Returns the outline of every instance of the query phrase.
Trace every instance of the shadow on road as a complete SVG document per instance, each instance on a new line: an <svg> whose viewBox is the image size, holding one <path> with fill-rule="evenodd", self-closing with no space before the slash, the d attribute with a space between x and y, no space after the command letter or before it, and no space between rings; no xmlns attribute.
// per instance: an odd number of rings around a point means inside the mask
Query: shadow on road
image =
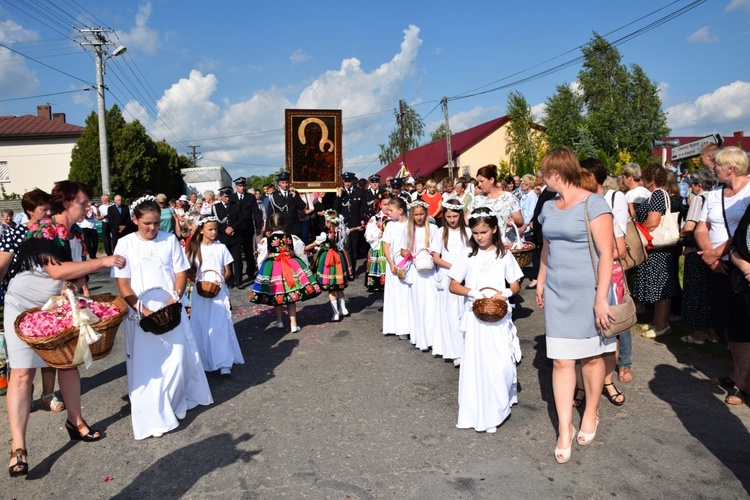
<svg viewBox="0 0 750 500"><path fill-rule="evenodd" d="M186 494L205 476L218 469L226 467L238 461L248 462L262 450L247 451L240 449L239 445L250 440L254 435L246 433L234 440L228 432L210 437L177 450L160 459L143 471L126 487L112 498L119 499L146 498L179 498Z"/></svg>
<svg viewBox="0 0 750 500"><path fill-rule="evenodd" d="M699 380L694 376L695 370L688 368L683 369L663 364L655 366L655 374L649 385L653 394L669 404L687 431L732 472L742 484L746 491L750 493L750 432L736 416L732 414L726 404L715 396L716 389L707 382Z"/></svg>

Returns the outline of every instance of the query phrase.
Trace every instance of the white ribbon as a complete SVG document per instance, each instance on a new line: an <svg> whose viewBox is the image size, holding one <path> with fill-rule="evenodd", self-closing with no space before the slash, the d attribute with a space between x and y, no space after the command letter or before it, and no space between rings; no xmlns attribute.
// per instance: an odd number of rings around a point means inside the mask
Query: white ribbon
<svg viewBox="0 0 750 500"><path fill-rule="evenodd" d="M81 309L78 308L77 299L73 290L69 288L64 291L65 296L55 296L50 298L41 309L45 310L49 310L63 305L66 301L70 302L73 325L79 327L79 335L74 357L72 363L74 365L84 364L87 369L94 362L88 345L100 340L101 335L93 329L91 325L98 323L100 320L87 306Z"/></svg>

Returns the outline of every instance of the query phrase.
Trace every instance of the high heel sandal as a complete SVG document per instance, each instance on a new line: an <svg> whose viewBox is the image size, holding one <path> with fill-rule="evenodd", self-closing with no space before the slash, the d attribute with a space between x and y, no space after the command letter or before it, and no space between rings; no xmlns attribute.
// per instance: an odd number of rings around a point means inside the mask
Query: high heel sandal
<svg viewBox="0 0 750 500"><path fill-rule="evenodd" d="M556 446L554 453L555 460L560 464L566 463L571 460L572 447L572 443L574 439L575 433L575 428L571 423L570 427L571 437L569 447L565 449L557 448Z"/></svg>
<svg viewBox="0 0 750 500"><path fill-rule="evenodd" d="M79 425L77 427L68 420L66 420L65 427L69 434L71 440L80 440L86 442L90 442L97 441L101 439L102 435L99 431L89 428L88 434L82 435L80 431L84 428L88 428L88 424L84 421ZM99 433L99 436L95 436L96 433Z"/></svg>
<svg viewBox="0 0 750 500"><path fill-rule="evenodd" d="M27 450L25 449L18 448L10 454L11 459L16 458L16 463L8 468L10 477L16 477L26 475L28 474L28 462L21 461L21 457L27 457Z"/></svg>
<svg viewBox="0 0 750 500"><path fill-rule="evenodd" d="M590 433L586 433L581 430L578 431L577 440L578 444L584 446L590 444L594 439L596 435L598 427L599 422L599 418L597 416L595 428L594 432Z"/></svg>
<svg viewBox="0 0 750 500"><path fill-rule="evenodd" d="M621 406L624 404L625 400L624 396L622 392L618 390L614 383L604 384L603 388L602 393L613 405L617 406ZM610 386L614 389L615 393L611 394L607 388ZM623 396L621 401L617 401L620 396Z"/></svg>

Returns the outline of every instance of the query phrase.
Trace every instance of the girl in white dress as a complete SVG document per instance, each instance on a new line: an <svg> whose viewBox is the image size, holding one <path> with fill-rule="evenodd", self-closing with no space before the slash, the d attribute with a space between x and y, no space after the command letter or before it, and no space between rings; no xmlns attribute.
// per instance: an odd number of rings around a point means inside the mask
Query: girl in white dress
<svg viewBox="0 0 750 500"><path fill-rule="evenodd" d="M435 260L438 265L438 302L441 327L441 335L435 337L433 345L433 355L440 355L447 360L453 360L454 366L458 367L461 361L464 339L463 333L460 328L460 321L463 314L464 298L451 293L449 289L450 281L448 273L454 262L466 256L471 238L471 232L465 223L463 204L457 199L451 199L442 204L443 210L442 248L440 258Z"/></svg>
<svg viewBox="0 0 750 500"><path fill-rule="evenodd" d="M200 354L204 371L220 370L220 375L230 376L233 364L245 364L236 335L231 314L228 291L225 281L232 274L230 265L233 259L226 246L217 241L218 229L218 219L213 216L202 216L195 221L196 231L187 249L188 262L195 268L197 278L205 271L207 272L201 276L204 280L221 282L221 288L218 295L213 298L202 297L196 292L193 297L190 322L195 340Z"/></svg>
<svg viewBox="0 0 750 500"><path fill-rule="evenodd" d="M142 330L134 312L125 321L126 367L134 437L138 440L150 437L158 437L178 426L178 419L184 418L187 411L198 405L209 405L213 401L187 315L183 308L180 325L163 335L155 335ZM135 201L130 207L138 230L118 240L114 254L126 257L126 266L112 270L121 295L134 311L138 303L138 297L146 291L141 306L141 315L146 316L177 300L181 300L187 280L188 261L175 235L159 230L161 208L153 196L147 195Z"/></svg>
<svg viewBox="0 0 750 500"><path fill-rule="evenodd" d="M402 238L401 257L413 259L413 265L409 268L407 280L411 282L408 295L407 309L409 309L411 343L424 352L428 351L432 347L434 338L441 335L442 326L438 318L438 302L437 275L434 264L435 258L439 258L441 248L440 233L436 225L427 222L428 204L422 201L417 201L409 204L409 221L405 238ZM419 263L420 259L430 260L431 267L423 268Z"/></svg>
<svg viewBox="0 0 750 500"><path fill-rule="evenodd" d="M382 334L387 335L398 335L400 339L405 340L409 338L410 329L409 308L404 307L408 299L408 293L409 285L397 275L398 265L403 259L399 254L408 224L406 216L407 206L406 202L401 197L393 197L389 205L391 219L384 230L382 238L384 255L386 259L388 267L386 274L383 303L383 325Z"/></svg>
<svg viewBox="0 0 750 500"><path fill-rule="evenodd" d="M520 291L519 281L523 274L515 259L502 242L497 217L487 208L482 207L474 210L469 217L469 225L472 231L471 250L467 257L457 260L448 272L451 279L450 292L467 297L462 323L465 339L460 368L458 397L459 405L457 427L494 433L498 427L510 414L511 406L517 403L517 378L516 365L521 359L520 347L511 317L511 306L507 311L506 315L497 322L491 323L478 319L471 309L473 300L491 296L500 300L506 300ZM496 289L482 291L486 286Z"/></svg>

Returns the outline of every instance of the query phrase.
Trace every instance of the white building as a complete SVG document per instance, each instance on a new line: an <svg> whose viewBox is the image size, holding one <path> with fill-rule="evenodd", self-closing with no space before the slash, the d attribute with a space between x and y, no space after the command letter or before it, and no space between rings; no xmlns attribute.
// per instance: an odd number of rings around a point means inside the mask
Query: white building
<svg viewBox="0 0 750 500"><path fill-rule="evenodd" d="M37 115L11 116L0 116L0 183L6 194L16 193L20 195L35 188L39 188L50 192L55 182L68 179L72 149L83 132L85 127L67 124L64 113L52 113L51 105L37 105Z"/></svg>

